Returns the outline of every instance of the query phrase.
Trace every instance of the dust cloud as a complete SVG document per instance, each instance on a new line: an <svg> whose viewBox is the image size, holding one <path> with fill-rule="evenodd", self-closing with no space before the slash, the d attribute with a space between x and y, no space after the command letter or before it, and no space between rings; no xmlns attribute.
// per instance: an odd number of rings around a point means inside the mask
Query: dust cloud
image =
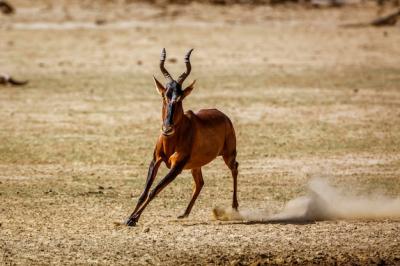
<svg viewBox="0 0 400 266"><path fill-rule="evenodd" d="M333 187L324 179L314 178L309 182L307 195L299 197L289 201L280 213L271 214L264 210L241 209L238 211L217 207L213 209L213 214L216 220L234 220L254 222L291 222L296 223L329 220L371 220L394 219L400 219L400 198L391 198L380 195L359 195L355 196L337 188Z"/></svg>

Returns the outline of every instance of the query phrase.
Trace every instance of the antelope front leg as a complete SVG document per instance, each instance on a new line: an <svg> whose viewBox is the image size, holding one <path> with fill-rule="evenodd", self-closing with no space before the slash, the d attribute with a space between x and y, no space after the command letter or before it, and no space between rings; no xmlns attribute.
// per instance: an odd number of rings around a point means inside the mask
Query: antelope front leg
<svg viewBox="0 0 400 266"><path fill-rule="evenodd" d="M154 157L149 166L148 173L144 189L138 200L137 204L134 210L126 222L127 225L129 225L133 222L132 218L137 211L143 203L147 198L151 187L156 176L158 170L161 163L161 159L157 160Z"/></svg>
<svg viewBox="0 0 400 266"><path fill-rule="evenodd" d="M173 166L169 172L156 186L150 193L148 197L145 202L141 205L137 211L132 214L126 223L129 226L135 226L140 217L140 216L146 207L164 188L175 179L177 175L179 175L182 171L187 160L183 160L178 162Z"/></svg>

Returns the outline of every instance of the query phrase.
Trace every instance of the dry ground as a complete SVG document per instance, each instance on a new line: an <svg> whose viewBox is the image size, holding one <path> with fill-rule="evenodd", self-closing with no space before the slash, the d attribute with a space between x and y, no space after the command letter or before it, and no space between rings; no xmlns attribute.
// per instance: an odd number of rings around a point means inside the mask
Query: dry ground
<svg viewBox="0 0 400 266"><path fill-rule="evenodd" d="M153 87L152 74L161 77L157 64L161 48L166 46L169 58L177 58L177 63L168 62L168 68L176 75L183 70L182 56L188 48L195 47L192 57L193 71L188 80L198 79L198 86L185 102L185 109L216 107L232 117L237 133L240 168L239 197L241 208L264 208L277 211L291 198L304 194L307 181L312 175L328 177L334 185L351 189L355 194L379 192L393 197L400 194L400 28L340 28L340 23L370 20L376 14L373 8L314 10L234 6L229 8L192 5L181 10L177 7L159 8L142 5L119 6L111 11L95 6L66 8L37 1L37 6L29 6L29 1L15 1L21 9L14 17L0 17L0 70L29 78L31 84L22 88L0 87L0 264L187 264L314 263L400 264L400 221L334 221L303 224L253 224L213 221L210 214L213 206L230 206L232 181L228 171L220 158L204 168L205 185L189 219L176 221L190 199L192 177L185 171L149 205L135 228L115 226L114 222L123 221L132 210L141 191L156 138L159 133L161 100ZM164 167L158 176L167 173Z"/></svg>

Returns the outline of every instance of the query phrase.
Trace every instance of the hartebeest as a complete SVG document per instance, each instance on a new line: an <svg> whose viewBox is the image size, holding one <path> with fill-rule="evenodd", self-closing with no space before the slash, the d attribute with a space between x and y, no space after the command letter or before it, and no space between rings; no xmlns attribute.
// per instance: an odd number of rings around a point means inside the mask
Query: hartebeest
<svg viewBox="0 0 400 266"><path fill-rule="evenodd" d="M194 188L192 197L184 213L177 218L183 218L188 216L204 184L201 167L211 162L218 156L222 156L226 164L231 171L233 179L233 198L232 205L233 209L238 209L237 190L238 163L236 159L236 137L232 122L225 114L216 109L203 109L196 113L190 111L184 112L182 102L191 92L194 88L195 80L183 90L181 85L190 73L191 69L190 56L193 48L185 56L186 71L175 81L164 67L166 52L164 48L161 53L160 68L167 81L165 88L154 76L155 86L163 100L162 113L162 124L161 133L156 144L150 165L144 190L139 198L135 209L126 222L130 226L135 226L145 208L155 197L185 169L190 169L194 180ZM150 193L149 192L161 162L165 163L170 170L166 176L162 179Z"/></svg>

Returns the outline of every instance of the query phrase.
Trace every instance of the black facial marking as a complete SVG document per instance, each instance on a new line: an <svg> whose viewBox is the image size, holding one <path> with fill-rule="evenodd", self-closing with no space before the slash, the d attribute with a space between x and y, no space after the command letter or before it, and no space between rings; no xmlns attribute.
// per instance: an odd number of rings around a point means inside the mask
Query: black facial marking
<svg viewBox="0 0 400 266"><path fill-rule="evenodd" d="M173 123L173 119L174 109L175 105L171 103L169 103L168 106L167 111L166 124L167 126L171 126Z"/></svg>
<svg viewBox="0 0 400 266"><path fill-rule="evenodd" d="M168 128L172 126L173 126L173 120L176 102L183 94L183 92L180 84L175 81L173 81L166 84L166 96L169 101L167 105L167 115L165 118L164 125Z"/></svg>
<svg viewBox="0 0 400 266"><path fill-rule="evenodd" d="M166 84L166 94L167 98L171 100L171 99L175 99L175 100L182 96L183 92L180 84L175 81L173 81Z"/></svg>

